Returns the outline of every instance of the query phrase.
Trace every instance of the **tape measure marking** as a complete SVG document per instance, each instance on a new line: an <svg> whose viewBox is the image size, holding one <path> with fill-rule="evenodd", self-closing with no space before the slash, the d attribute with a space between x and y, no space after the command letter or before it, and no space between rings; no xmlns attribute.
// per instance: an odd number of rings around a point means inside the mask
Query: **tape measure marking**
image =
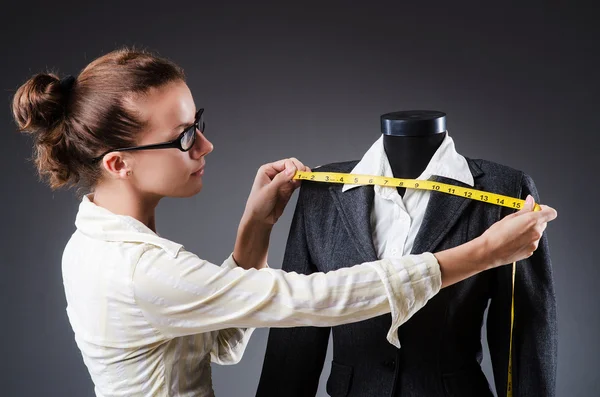
<svg viewBox="0 0 600 397"><path fill-rule="evenodd" d="M335 183L340 183L354 185L376 185L392 187L400 187L425 190L436 191L466 198L519 210L525 206L525 200L512 197L479 190L427 180L408 179L369 175L328 172L303 172L297 171L293 179L298 180L306 180L318 182ZM512 285L510 323L510 334L509 351L507 381L507 397L513 397L512 350L515 306L514 301L516 266L516 262L512 263ZM535 202L534 211L538 211L542 208Z"/></svg>
<svg viewBox="0 0 600 397"><path fill-rule="evenodd" d="M376 185L394 187L400 187L424 190L437 191L466 198L497 205L519 210L525 206L525 200L489 192L448 184L427 180L407 179L381 176L327 172L299 172L298 170L293 178L297 180L306 180L318 182L339 183L354 185ZM539 206L536 202L534 210L541 210Z"/></svg>

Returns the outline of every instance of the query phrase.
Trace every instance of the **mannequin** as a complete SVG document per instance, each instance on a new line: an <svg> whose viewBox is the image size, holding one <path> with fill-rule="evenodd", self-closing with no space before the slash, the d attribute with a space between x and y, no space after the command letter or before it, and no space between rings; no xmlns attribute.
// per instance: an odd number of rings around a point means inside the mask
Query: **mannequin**
<svg viewBox="0 0 600 397"><path fill-rule="evenodd" d="M446 114L438 111L400 111L381 115L381 131L383 135L383 145L394 176L398 178L415 179L421 174L446 136ZM405 191L404 187L397 187L398 192L402 197Z"/></svg>
<svg viewBox="0 0 600 397"><path fill-rule="evenodd" d="M481 334L486 309L487 338L497 396L506 396L508 364L512 282L512 266L505 266L483 273L444 289L397 330L399 346L390 344L387 339L392 317L388 314L354 324L331 327L297 327L289 329L271 329L256 397L314 397L317 392L331 335L333 347L333 358L326 384L327 394L333 397L436 397L440 396L493 397L489 382L481 368L482 347ZM399 198L392 189L369 185L357 186L303 181L289 233L282 269L303 274L333 271L359 262L411 253L434 252L461 244L480 235L494 223L514 210L439 192L420 191L407 195L405 189L398 188ZM522 171L483 159L473 159L460 155L446 129L446 115L438 111L400 111L380 116L381 134L361 159L325 164L314 171L380 175L386 159L391 167L382 170L389 176L410 179L423 177L445 183L522 198L530 194L539 199L533 179ZM514 396L555 396L557 340L555 296L547 238L544 234L535 253L529 258L519 262L515 280L515 323L512 350Z"/></svg>

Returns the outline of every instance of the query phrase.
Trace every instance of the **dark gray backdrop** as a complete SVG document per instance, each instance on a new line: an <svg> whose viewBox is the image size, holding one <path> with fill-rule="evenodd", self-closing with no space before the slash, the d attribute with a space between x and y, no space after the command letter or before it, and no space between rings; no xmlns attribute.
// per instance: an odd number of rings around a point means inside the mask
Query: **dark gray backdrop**
<svg viewBox="0 0 600 397"><path fill-rule="evenodd" d="M76 74L90 60L123 44L144 46L172 59L185 68L197 105L206 107L207 133L216 149L207 159L204 191L197 197L181 200L165 199L157 213L159 232L209 260L219 262L232 251L237 226L255 171L262 163L293 155L312 166L334 161L358 159L379 136L379 115L389 111L424 108L447 111L449 130L461 154L498 161L531 174L545 203L556 207L560 216L548 229L555 272L560 334L558 396L590 396L598 392L600 355L597 339L600 332L598 269L591 255L598 235L596 164L597 158L599 63L595 9L584 4L549 5L542 2L373 2L359 7L343 2L316 4L283 2L279 5L248 3L187 2L107 3L101 6L36 1L1 6L0 17L2 163L0 287L1 333L0 385L3 396L93 396L93 387L76 346L66 316L60 266L62 248L72 232L78 202L72 192L53 192L39 183L32 164L26 160L32 152L29 139L17 133L8 108L14 90L32 74L50 67L63 74ZM268 331L258 330L239 366L213 368L217 396L253 396L259 377ZM279 268L296 195L273 233L269 264Z"/></svg>

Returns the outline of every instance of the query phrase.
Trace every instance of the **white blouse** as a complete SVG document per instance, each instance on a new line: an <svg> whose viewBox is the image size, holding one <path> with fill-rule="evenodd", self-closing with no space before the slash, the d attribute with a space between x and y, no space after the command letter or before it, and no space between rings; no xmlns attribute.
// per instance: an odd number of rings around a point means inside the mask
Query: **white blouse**
<svg viewBox="0 0 600 397"><path fill-rule="evenodd" d="M392 324L387 337L389 342L399 347L396 330L441 289L441 276L438 262L432 253L384 259L326 273L317 273L306 276L271 268L246 270L236 265L231 255L219 266L202 259L172 241L161 237L133 217L117 215L93 203L93 194L83 197L75 222L77 228L64 250L62 268L68 316L77 344L94 383L96 396L179 396L214 397L209 363L234 364L240 360L255 327L332 326L359 321L391 312Z"/></svg>
<svg viewBox="0 0 600 397"><path fill-rule="evenodd" d="M370 216L373 243L377 254L377 258L398 257L411 253L417 235L421 227L428 205L431 194L429 190L406 189L404 195L400 196L397 189L375 185L373 203ZM474 187L474 179L466 159L457 152L454 141L447 131L446 136L430 160L426 167L416 179L421 180L428 180L432 175L441 176L465 183L470 187ZM390 177L394 176L387 156L385 152L382 135L370 148L350 173L355 174L380 175ZM345 192L360 185L345 184L341 190Z"/></svg>

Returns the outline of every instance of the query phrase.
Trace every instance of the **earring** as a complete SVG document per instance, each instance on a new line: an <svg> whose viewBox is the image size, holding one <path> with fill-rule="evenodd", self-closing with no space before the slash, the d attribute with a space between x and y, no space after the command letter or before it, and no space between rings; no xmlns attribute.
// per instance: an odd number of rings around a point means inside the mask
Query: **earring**
<svg viewBox="0 0 600 397"><path fill-rule="evenodd" d="M133 173L131 171L127 171L126 175L129 176Z"/></svg>

